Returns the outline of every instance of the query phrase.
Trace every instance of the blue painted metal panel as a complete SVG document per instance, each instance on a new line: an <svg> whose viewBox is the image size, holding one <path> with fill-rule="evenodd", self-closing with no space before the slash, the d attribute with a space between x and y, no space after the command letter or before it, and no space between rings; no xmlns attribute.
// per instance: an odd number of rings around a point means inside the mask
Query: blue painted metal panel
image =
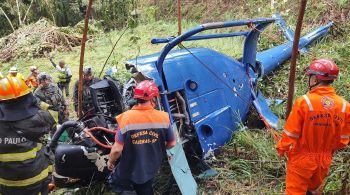
<svg viewBox="0 0 350 195"><path fill-rule="evenodd" d="M215 90L208 93L206 93L198 97L189 100L188 102L190 115L192 120L190 121L195 122L201 120L211 113L215 112L215 111L227 106L227 104L226 100L222 91L222 89L218 89L220 90Z"/></svg>
<svg viewBox="0 0 350 195"><path fill-rule="evenodd" d="M284 62L290 58L292 49L292 42L289 42L282 45L277 46L268 50L263 51L258 53L257 55L257 59L255 59L261 63L261 76L263 76L267 74L273 70Z"/></svg>
<svg viewBox="0 0 350 195"><path fill-rule="evenodd" d="M193 195L197 194L197 186L196 182L193 177L184 152L180 143L177 143L176 146L167 151L168 156L170 156L169 164L170 164L172 172L182 194L185 195Z"/></svg>
<svg viewBox="0 0 350 195"><path fill-rule="evenodd" d="M234 116L232 115L232 111L230 107L226 106L208 115L204 118L194 124L202 149L203 153L207 156L213 154L214 150L222 146L230 140L234 129L236 129L237 125L234 121Z"/></svg>
<svg viewBox="0 0 350 195"><path fill-rule="evenodd" d="M285 36L288 41L293 41L294 39L294 32L288 27L286 23L282 18L280 15L281 14L275 13L277 14L273 14L273 18L277 19L276 20L276 22L275 22L279 27L281 29Z"/></svg>
<svg viewBox="0 0 350 195"><path fill-rule="evenodd" d="M266 122L270 124L272 128L277 129L278 124L278 120L279 120L277 116L271 111L268 105L268 103L265 98L260 91L257 93L257 97L253 102L253 103L258 113L264 118Z"/></svg>
<svg viewBox="0 0 350 195"><path fill-rule="evenodd" d="M237 84L236 84L238 88L239 79L240 80L244 79L245 75L245 70L242 64L232 58L225 55L209 49L203 48L192 48L188 50L194 55L201 61L196 60L188 51L184 50L176 50L176 52L180 52L187 55L172 55L171 54L172 58L167 58L164 64L164 71L166 82L167 80L168 91L174 91L185 88L185 84L188 80L192 80L196 81L199 85L199 89L192 91L187 91L192 94L190 96L198 97L201 93L211 91L217 88L218 85L223 85L213 73L213 72L227 83L234 87L233 79ZM208 70L202 63L208 66Z"/></svg>

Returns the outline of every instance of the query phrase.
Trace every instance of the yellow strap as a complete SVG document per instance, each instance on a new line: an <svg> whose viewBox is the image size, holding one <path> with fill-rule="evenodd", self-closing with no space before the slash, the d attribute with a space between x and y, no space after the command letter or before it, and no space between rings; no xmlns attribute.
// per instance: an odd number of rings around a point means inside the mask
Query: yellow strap
<svg viewBox="0 0 350 195"><path fill-rule="evenodd" d="M55 170L54 169L53 165L49 165L48 168L48 172L51 173Z"/></svg>
<svg viewBox="0 0 350 195"><path fill-rule="evenodd" d="M34 177L22 180L9 180L1 178L0 179L0 184L6 186L12 186L19 187L31 185L41 181L46 178L48 177L48 169L50 168L47 168L42 171L42 172L35 176Z"/></svg>
<svg viewBox="0 0 350 195"><path fill-rule="evenodd" d="M48 109L50 105L45 102L41 101L40 102L39 107L43 110L48 110Z"/></svg>
<svg viewBox="0 0 350 195"><path fill-rule="evenodd" d="M38 151L42 148L42 144L37 144L37 147L33 148L33 149L26 152L19 153L1 154L0 155L0 162L10 162L23 161L35 158Z"/></svg>
<svg viewBox="0 0 350 195"><path fill-rule="evenodd" d="M49 110L48 110L50 114L53 118L56 123L58 123L58 112L57 111Z"/></svg>

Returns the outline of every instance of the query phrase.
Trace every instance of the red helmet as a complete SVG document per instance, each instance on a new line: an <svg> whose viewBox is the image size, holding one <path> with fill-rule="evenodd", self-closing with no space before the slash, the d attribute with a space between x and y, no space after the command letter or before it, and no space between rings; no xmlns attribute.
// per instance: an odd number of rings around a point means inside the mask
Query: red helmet
<svg viewBox="0 0 350 195"><path fill-rule="evenodd" d="M311 75L316 75L316 76L319 80L324 81L335 80L338 76L339 72L339 68L337 66L334 62L334 61L327 59L319 59L313 61L306 70L306 74L310 76Z"/></svg>
<svg viewBox="0 0 350 195"><path fill-rule="evenodd" d="M134 90L134 97L135 99L150 100L155 97L159 96L159 91L157 86L153 81L147 80L145 80L137 84L136 88Z"/></svg>

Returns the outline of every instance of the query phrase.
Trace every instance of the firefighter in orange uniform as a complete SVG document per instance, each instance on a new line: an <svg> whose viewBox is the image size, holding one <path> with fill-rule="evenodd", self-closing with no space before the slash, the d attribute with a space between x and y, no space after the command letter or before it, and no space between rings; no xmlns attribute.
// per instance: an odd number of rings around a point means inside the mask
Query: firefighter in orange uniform
<svg viewBox="0 0 350 195"><path fill-rule="evenodd" d="M277 150L280 157L287 155L288 159L287 165L286 186L286 195L319 194L322 192L322 186L324 179L327 175L331 164L333 154L337 150L345 147L349 143L350 129L350 107L348 102L344 99L336 94L335 90L330 84L338 77L339 71L338 67L332 60L324 59L320 59L312 62L306 70L309 80L309 92L296 100L285 125L281 140L277 143Z"/></svg>
<svg viewBox="0 0 350 195"><path fill-rule="evenodd" d="M35 66L30 66L30 69L31 73L27 78L25 81L25 83L26 83L28 87L32 87L34 92L38 87L39 85L38 82L37 77L39 73L37 67Z"/></svg>
<svg viewBox="0 0 350 195"><path fill-rule="evenodd" d="M120 156L120 160L113 173L110 181L113 191L120 193L126 190L132 190L128 188L132 186L138 195L153 195L153 190L152 183L162 163L163 158L166 154L165 149L173 147L176 143L175 136L170 126L169 115L165 112L156 110L153 106L154 100L159 94L158 88L154 82L146 80L139 83L136 87L134 93L134 97L139 103L131 109L121 114L116 117L119 129L116 136L116 140L109 155L108 168L113 171L116 161Z"/></svg>

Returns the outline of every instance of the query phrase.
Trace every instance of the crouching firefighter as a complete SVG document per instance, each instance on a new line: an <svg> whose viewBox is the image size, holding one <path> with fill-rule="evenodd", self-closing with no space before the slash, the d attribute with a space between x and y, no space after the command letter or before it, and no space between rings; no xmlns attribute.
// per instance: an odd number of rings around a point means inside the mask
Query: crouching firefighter
<svg viewBox="0 0 350 195"><path fill-rule="evenodd" d="M286 179L286 195L317 194L322 193L322 186L324 179L327 175L330 167L333 155L335 151L344 147L349 143L350 129L349 123L350 121L350 110L349 103L341 97L336 94L335 90L330 84L338 77L339 71L338 67L332 60L324 59L320 59L312 62L306 70L309 79L308 83L310 91L295 101L294 105L285 125L283 134L281 139L277 145L277 150L280 157L287 155L288 157Z"/></svg>
<svg viewBox="0 0 350 195"><path fill-rule="evenodd" d="M121 114L116 117L118 125L118 131L116 134L116 139L109 156L108 167L112 171L119 156L120 160L111 176L110 182L113 190L117 192L134 189L138 195L149 195L153 194L152 182L162 164L163 158L166 154L166 148L172 148L176 143L174 134L170 126L169 115L165 112L154 109L155 102L154 98L160 95L155 82L146 80L139 83L134 90L134 97L138 103L132 109Z"/></svg>
<svg viewBox="0 0 350 195"><path fill-rule="evenodd" d="M44 72L43 72L38 75L39 88L38 86L37 90L34 93L35 96L41 104L46 104L48 108L54 111L58 112L58 123L61 124L66 121L68 120L69 113L67 107L68 109L68 107L61 90L58 87L52 83L52 80L50 75Z"/></svg>
<svg viewBox="0 0 350 195"><path fill-rule="evenodd" d="M0 79L0 195L25 195L48 194L48 177L49 173L48 158L45 153L44 147L41 143L42 137L51 129L55 122L53 118L48 111L40 110L38 106L37 101L23 80L16 77L5 77Z"/></svg>

